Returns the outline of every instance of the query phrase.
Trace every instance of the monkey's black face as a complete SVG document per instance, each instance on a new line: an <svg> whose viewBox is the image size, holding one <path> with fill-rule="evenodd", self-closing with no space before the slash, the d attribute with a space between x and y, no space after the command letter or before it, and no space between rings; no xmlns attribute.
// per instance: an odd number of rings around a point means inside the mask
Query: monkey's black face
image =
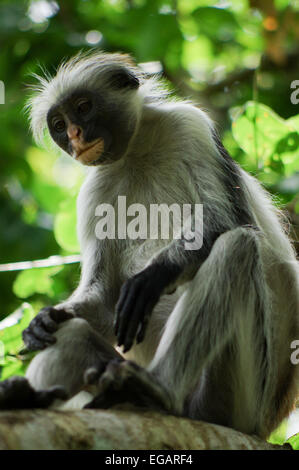
<svg viewBox="0 0 299 470"><path fill-rule="evenodd" d="M136 118L130 116L127 110L112 99L113 93L107 93L107 96L84 89L80 89L73 92L59 102L50 109L47 116L48 127L53 140L65 151L85 165L96 165L113 162L121 158L126 151L136 125Z"/></svg>

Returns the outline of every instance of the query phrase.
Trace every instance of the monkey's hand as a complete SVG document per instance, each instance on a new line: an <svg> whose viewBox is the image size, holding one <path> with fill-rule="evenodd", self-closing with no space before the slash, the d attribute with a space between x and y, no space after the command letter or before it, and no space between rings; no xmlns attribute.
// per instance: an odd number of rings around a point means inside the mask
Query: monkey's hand
<svg viewBox="0 0 299 470"><path fill-rule="evenodd" d="M119 299L116 308L116 313L114 325L115 331L118 341L118 346L124 346L123 350L126 352L132 347L135 337L138 344L144 339L148 322L151 314L161 295L167 286L173 282L176 272L173 268L165 265L152 264L139 273L128 280L122 286Z"/></svg>
<svg viewBox="0 0 299 470"><path fill-rule="evenodd" d="M32 351L44 349L57 341L53 334L58 330L59 324L69 319L74 318L72 314L62 309L56 309L53 307L44 307L38 314L31 322L28 327L24 330L22 334L23 340L27 348Z"/></svg>
<svg viewBox="0 0 299 470"><path fill-rule="evenodd" d="M46 390L40 390L38 391L32 388L28 381L25 377L16 376L0 382L0 410L17 409L42 408L48 408L54 400L59 399L64 400L68 398L67 393L63 387L59 386L54 386Z"/></svg>

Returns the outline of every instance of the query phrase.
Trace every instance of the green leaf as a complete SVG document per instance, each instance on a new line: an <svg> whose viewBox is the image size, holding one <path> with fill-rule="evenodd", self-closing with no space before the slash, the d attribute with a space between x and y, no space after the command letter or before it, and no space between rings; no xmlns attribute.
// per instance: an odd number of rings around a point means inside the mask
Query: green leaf
<svg viewBox="0 0 299 470"><path fill-rule="evenodd" d="M32 193L42 208L46 211L52 213L56 213L58 209L60 204L65 198L65 194L63 190L57 186L48 184L39 179L35 178L33 182L31 187Z"/></svg>
<svg viewBox="0 0 299 470"><path fill-rule="evenodd" d="M1 380L4 380L14 375L18 375L23 376L25 373L25 364L19 359L14 358L10 358L1 370Z"/></svg>
<svg viewBox="0 0 299 470"><path fill-rule="evenodd" d="M212 61L213 57L213 46L211 40L205 36L201 36L189 41L185 41L183 47L182 64L191 74L197 70L208 69Z"/></svg>
<svg viewBox="0 0 299 470"><path fill-rule="evenodd" d="M32 170L36 175L44 181L50 184L54 182L53 177L53 167L58 157L56 155L36 147L29 147L26 152L26 159Z"/></svg>
<svg viewBox="0 0 299 470"><path fill-rule="evenodd" d="M26 298L36 293L45 294L49 295L49 296L53 295L53 282L52 277L57 273L63 269L63 266L54 266L56 267L42 268L35 268L23 271L19 273L14 282L13 287L13 291L18 297L22 298Z"/></svg>
<svg viewBox="0 0 299 470"><path fill-rule="evenodd" d="M12 314L5 319L5 323L1 322L3 324L15 323L10 326L8 326L0 330L0 339L4 344L4 351L6 357L8 353L9 354L16 354L20 349L23 345L22 336L22 332L29 324L32 319L35 315L34 311L30 304L24 303L21 307Z"/></svg>
<svg viewBox="0 0 299 470"><path fill-rule="evenodd" d="M169 49L172 45L174 41L177 46L177 60L179 60L181 51L182 37L177 21L176 16L172 14L161 14L151 13L139 19L139 28L138 43L135 42L135 49L137 56L143 60L147 59L152 60L163 57L165 53L167 59ZM134 26L136 28L138 24Z"/></svg>
<svg viewBox="0 0 299 470"><path fill-rule="evenodd" d="M287 152L293 152L298 150L299 144L299 133L295 131L290 133L284 137L277 143L275 151L279 154Z"/></svg>
<svg viewBox="0 0 299 470"><path fill-rule="evenodd" d="M290 129L286 122L275 113L272 109L265 105L255 102L250 101L246 103L240 116L233 122L232 127L233 136L243 150L249 155L255 157L257 162L262 165L270 163L269 159L275 151L276 146L280 140L284 139L289 133Z"/></svg>
<svg viewBox="0 0 299 470"><path fill-rule="evenodd" d="M287 444L288 442L292 447L295 450L299 450L299 433L296 434L287 440Z"/></svg>
<svg viewBox="0 0 299 470"><path fill-rule="evenodd" d="M286 8L290 6L290 0L275 0L275 7L279 10L285 9Z"/></svg>
<svg viewBox="0 0 299 470"><path fill-rule="evenodd" d="M229 10L220 8L212 7L206 6L208 7L200 7L195 10L192 15L195 19L197 23L200 34L202 34L207 37L215 38L221 41L226 41L232 39L239 28L239 26L233 13Z"/></svg>
<svg viewBox="0 0 299 470"><path fill-rule="evenodd" d="M288 420L284 420L278 427L275 431L273 431L267 440L272 444L283 445L286 439L287 421Z"/></svg>
<svg viewBox="0 0 299 470"><path fill-rule="evenodd" d="M297 115L292 117L287 120L286 123L292 128L298 132L299 132L299 114Z"/></svg>
<svg viewBox="0 0 299 470"><path fill-rule="evenodd" d="M54 235L57 242L62 248L70 252L77 253L80 249L77 237L76 226L77 222L76 207L76 198L74 197L64 202L61 206L61 208L55 219L54 226Z"/></svg>

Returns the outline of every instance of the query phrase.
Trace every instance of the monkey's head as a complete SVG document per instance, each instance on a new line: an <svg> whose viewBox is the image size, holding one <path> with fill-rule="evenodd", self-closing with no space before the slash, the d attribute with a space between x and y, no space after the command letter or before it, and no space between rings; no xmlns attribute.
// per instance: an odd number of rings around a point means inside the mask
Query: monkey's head
<svg viewBox="0 0 299 470"><path fill-rule="evenodd" d="M79 55L62 65L58 70L56 76L43 78L38 77L40 84L37 88L37 92L30 100L29 105L31 112L31 125L34 136L38 141L42 140L47 127L53 140L58 146L77 160L86 165L97 165L116 161L125 154L137 126L141 107L137 92L139 87L141 74L127 55L113 54L96 53L96 54Z"/></svg>

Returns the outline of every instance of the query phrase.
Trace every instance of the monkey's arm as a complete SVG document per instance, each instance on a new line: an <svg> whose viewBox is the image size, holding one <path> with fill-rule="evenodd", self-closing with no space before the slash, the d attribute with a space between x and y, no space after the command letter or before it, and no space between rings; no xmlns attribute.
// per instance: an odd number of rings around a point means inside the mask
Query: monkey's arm
<svg viewBox="0 0 299 470"><path fill-rule="evenodd" d="M137 343L143 340L150 315L161 295L171 293L179 286L191 280L197 271L209 255L215 242L220 235L239 226L255 226L255 221L247 201L245 185L238 166L231 158L216 135L210 134L213 143L214 161L207 164L203 171L202 190L200 196L203 206L203 223L199 224L194 214L185 222L180 239L174 239L169 245L154 256L147 267L124 284L121 290L121 294L116 308L115 329L119 346L124 345L124 352L130 349L136 336ZM210 192L206 189L206 181L210 181ZM192 182L192 165L188 175ZM198 187L202 181L197 182ZM194 242L191 241L193 235Z"/></svg>
<svg viewBox="0 0 299 470"><path fill-rule="evenodd" d="M172 293L179 286L192 279L200 266L208 256L214 242L220 234L214 233L203 239L202 247L198 250L194 251L186 251L184 245L184 240L175 240L153 258L145 269L138 273L123 284L118 302L116 308L116 313L114 325L116 334L118 341L118 346L124 345L124 352L128 351L132 346L135 338L139 344L144 338L147 325L151 314L161 295Z"/></svg>

